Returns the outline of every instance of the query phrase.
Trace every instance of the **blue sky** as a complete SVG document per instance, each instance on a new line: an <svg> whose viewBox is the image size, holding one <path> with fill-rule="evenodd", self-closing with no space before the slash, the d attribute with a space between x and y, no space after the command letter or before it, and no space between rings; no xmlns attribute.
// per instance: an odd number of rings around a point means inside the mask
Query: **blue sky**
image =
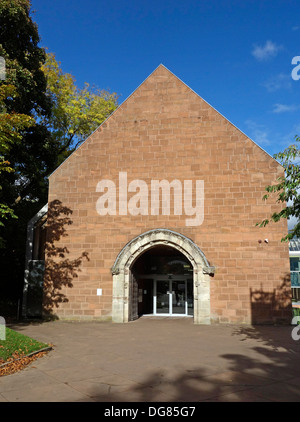
<svg viewBox="0 0 300 422"><path fill-rule="evenodd" d="M300 0L159 0L52 0L32 0L33 19L38 25L42 46L54 53L65 71L73 74L80 88L86 82L119 94L119 103L123 102L150 73L161 63L165 66L271 155L282 150L292 142L296 134L300 135L300 80L294 80L291 75L293 57L300 56Z"/></svg>

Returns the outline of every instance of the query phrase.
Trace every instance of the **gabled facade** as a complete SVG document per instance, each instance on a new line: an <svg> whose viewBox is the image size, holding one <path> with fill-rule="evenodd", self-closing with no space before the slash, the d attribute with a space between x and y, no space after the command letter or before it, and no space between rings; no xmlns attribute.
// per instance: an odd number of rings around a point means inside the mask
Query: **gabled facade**
<svg viewBox="0 0 300 422"><path fill-rule="evenodd" d="M62 318L89 319L111 319L116 322L126 322L143 315L194 317L194 323L257 323L290 321L291 287L288 276L290 270L288 245L280 241L287 230L286 222L270 224L265 228L255 227L257 223L282 207L274 199L263 202L264 188L283 175L283 168L270 156L161 64L134 92L49 178L49 213L53 207L51 225L48 224L48 245L52 245L46 256L46 275L44 283L45 305L48 311Z"/></svg>

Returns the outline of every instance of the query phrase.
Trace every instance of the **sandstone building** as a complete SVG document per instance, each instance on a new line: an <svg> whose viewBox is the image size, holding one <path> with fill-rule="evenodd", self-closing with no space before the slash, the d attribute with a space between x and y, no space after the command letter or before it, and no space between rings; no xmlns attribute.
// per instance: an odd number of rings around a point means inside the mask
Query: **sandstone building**
<svg viewBox="0 0 300 422"><path fill-rule="evenodd" d="M255 224L281 208L274 198L263 202L264 188L283 174L283 168L269 155L161 64L133 93L49 178L49 193L47 231L48 247L45 258L44 307L60 318L89 319L111 319L116 322L127 322L144 315L193 317L195 323L257 323L290 321L291 294L288 244L282 243L281 238L288 231L286 222L271 224L264 228L258 228ZM41 224L34 227L41 231Z"/></svg>

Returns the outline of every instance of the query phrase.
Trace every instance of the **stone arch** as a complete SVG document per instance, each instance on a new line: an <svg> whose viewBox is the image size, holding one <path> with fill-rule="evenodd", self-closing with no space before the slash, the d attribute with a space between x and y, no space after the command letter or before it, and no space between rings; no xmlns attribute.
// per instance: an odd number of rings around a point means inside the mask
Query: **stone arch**
<svg viewBox="0 0 300 422"><path fill-rule="evenodd" d="M125 245L118 255L112 268L113 282L112 322L126 323L129 319L129 286L131 275L131 269L133 264L140 255L146 251L158 245L168 245L178 250L189 259L193 267L194 308L194 324L210 324L210 286L211 276L214 272L215 268L209 264L204 254L201 250L192 240L181 234L167 229L155 229L146 232L138 236Z"/></svg>

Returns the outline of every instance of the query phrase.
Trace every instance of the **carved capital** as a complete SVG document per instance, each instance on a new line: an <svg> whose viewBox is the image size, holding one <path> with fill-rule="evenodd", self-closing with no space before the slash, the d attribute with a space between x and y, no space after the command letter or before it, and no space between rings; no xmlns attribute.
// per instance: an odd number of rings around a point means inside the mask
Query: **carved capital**
<svg viewBox="0 0 300 422"><path fill-rule="evenodd" d="M118 267L112 267L111 270L112 275L116 275L120 274L120 271Z"/></svg>
<svg viewBox="0 0 300 422"><path fill-rule="evenodd" d="M215 267L213 266L206 266L204 267L203 268L203 272L204 274L208 274L210 275L215 273Z"/></svg>

